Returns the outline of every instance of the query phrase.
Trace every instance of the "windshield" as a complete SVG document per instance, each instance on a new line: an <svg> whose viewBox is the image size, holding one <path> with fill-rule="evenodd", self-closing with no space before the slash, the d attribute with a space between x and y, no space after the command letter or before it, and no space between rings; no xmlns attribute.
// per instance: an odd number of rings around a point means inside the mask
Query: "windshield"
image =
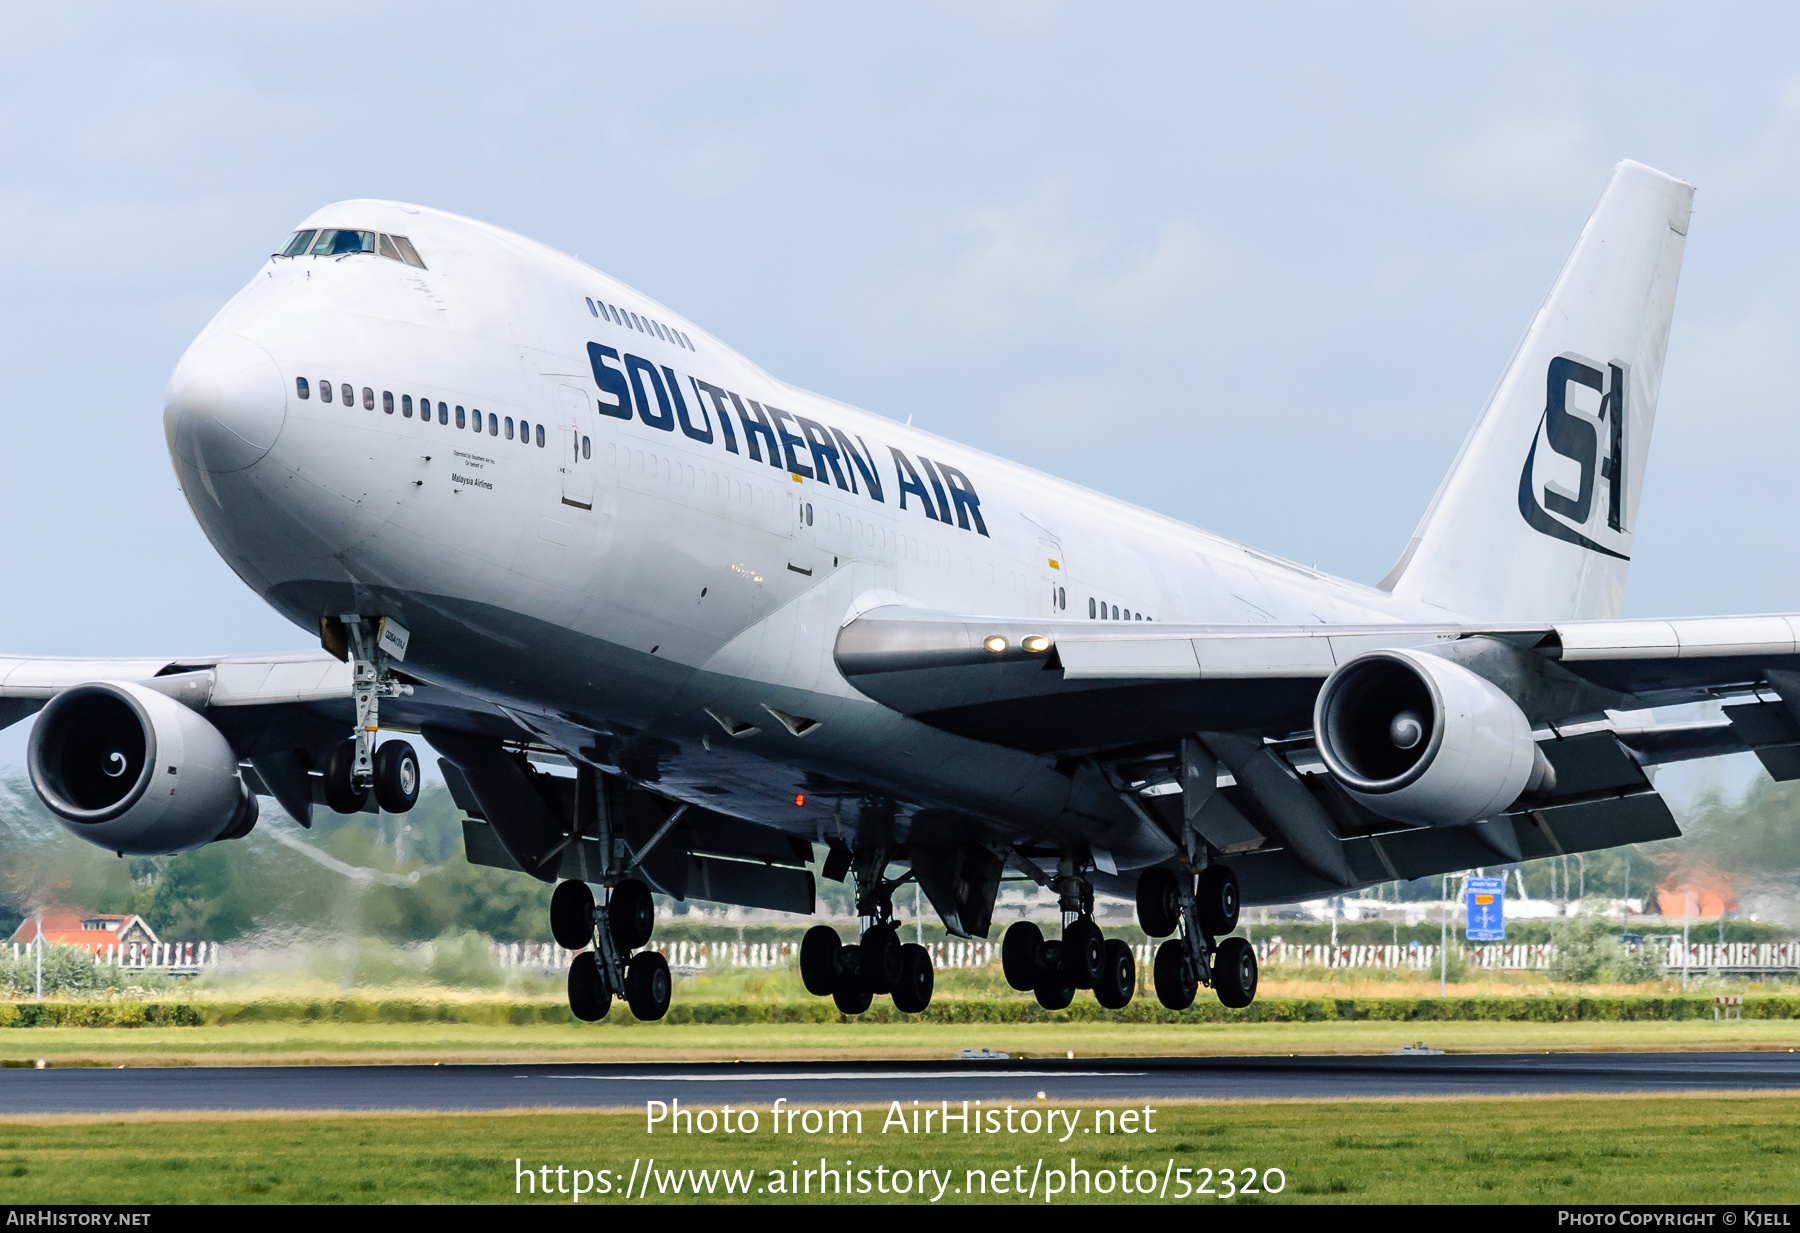
<svg viewBox="0 0 1800 1233"><path fill-rule="evenodd" d="M320 232L312 249L313 255L328 256L360 252L374 252L376 247L374 232L339 229L325 229Z"/></svg>
<svg viewBox="0 0 1800 1233"><path fill-rule="evenodd" d="M407 237L354 229L301 229L293 233L288 242L275 256L292 258L307 254L330 257L356 253L371 253L422 269L427 267Z"/></svg>

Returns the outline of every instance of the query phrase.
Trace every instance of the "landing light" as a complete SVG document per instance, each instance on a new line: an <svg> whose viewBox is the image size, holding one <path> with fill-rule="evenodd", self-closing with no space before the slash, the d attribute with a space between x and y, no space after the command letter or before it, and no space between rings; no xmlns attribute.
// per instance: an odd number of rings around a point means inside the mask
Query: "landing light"
<svg viewBox="0 0 1800 1233"><path fill-rule="evenodd" d="M1001 635L992 635L985 639L984 645L987 650L996 654L1004 652L1007 647L1007 640Z"/></svg>
<svg viewBox="0 0 1800 1233"><path fill-rule="evenodd" d="M1043 635L1031 635L1024 638L1021 642L1021 646L1027 651L1033 653L1042 653L1050 648L1050 639Z"/></svg>

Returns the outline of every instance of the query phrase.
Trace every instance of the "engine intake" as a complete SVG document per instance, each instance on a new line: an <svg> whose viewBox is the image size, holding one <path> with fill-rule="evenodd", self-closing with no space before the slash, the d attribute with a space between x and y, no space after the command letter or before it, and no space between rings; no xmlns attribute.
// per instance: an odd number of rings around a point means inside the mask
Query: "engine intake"
<svg viewBox="0 0 1800 1233"><path fill-rule="evenodd" d="M238 759L223 735L199 714L151 688L130 682L100 681L72 687L57 695L40 713L28 744L28 769L33 786L42 801L74 835L106 849L139 856L187 851L218 839L241 837L252 829L259 815L256 799L238 775Z"/></svg>
<svg viewBox="0 0 1800 1233"><path fill-rule="evenodd" d="M1383 650L1365 653L1340 666L1326 681L1315 703L1314 728L1318 750L1329 772L1355 799L1385 818L1421 825L1463 825L1497 815L1525 794L1549 792L1555 773L1536 745L1528 719L1513 700L1491 682L1459 665L1419 651Z"/></svg>

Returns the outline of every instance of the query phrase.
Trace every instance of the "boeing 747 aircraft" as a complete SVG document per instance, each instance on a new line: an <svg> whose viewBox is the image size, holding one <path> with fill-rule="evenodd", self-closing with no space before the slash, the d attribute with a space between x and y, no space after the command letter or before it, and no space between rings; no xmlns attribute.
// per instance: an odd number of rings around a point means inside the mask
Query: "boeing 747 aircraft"
<svg viewBox="0 0 1800 1233"><path fill-rule="evenodd" d="M172 464L200 527L234 572L321 647L286 654L139 660L0 659L0 724L38 714L28 747L33 787L73 834L118 854L172 853L248 834L266 795L304 828L315 809L407 811L419 793L415 732L439 752L471 861L523 871L549 884L555 937L579 952L568 977L573 1013L595 1020L622 996L639 1019L661 1018L671 1001L668 966L653 949L654 895L811 913L817 877L852 881L863 929L855 945L817 926L801 950L805 987L854 1015L879 994L916 1013L933 992L928 952L899 940L893 892L914 880L951 934L986 938L1002 878L1028 878L1060 897L1060 937L1015 923L1002 941L1006 979L1054 1009L1088 988L1103 1006L1124 1007L1137 985L1131 949L1094 924L1096 890L1135 896L1161 1002L1182 1009L1205 984L1229 1007L1254 999L1257 958L1235 929L1240 907L1679 834L1648 773L1657 764L1753 749L1776 779L1800 777L1800 615L1619 620L1693 188L1630 161L1617 170L1398 564L1377 586L1335 578L779 381L695 324L581 262L495 227L396 201L346 200L312 214L198 336L168 380L164 423ZM1721 700L1724 718L1671 725L1632 721L1633 711Z"/></svg>

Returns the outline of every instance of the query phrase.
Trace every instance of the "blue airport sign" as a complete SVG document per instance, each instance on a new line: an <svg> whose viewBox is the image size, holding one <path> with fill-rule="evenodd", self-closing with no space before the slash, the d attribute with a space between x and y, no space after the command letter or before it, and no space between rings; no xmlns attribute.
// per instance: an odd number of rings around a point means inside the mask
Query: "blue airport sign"
<svg viewBox="0 0 1800 1233"><path fill-rule="evenodd" d="M1465 880L1466 910L1466 938L1470 941L1503 941L1505 937L1505 878L1470 877Z"/></svg>

